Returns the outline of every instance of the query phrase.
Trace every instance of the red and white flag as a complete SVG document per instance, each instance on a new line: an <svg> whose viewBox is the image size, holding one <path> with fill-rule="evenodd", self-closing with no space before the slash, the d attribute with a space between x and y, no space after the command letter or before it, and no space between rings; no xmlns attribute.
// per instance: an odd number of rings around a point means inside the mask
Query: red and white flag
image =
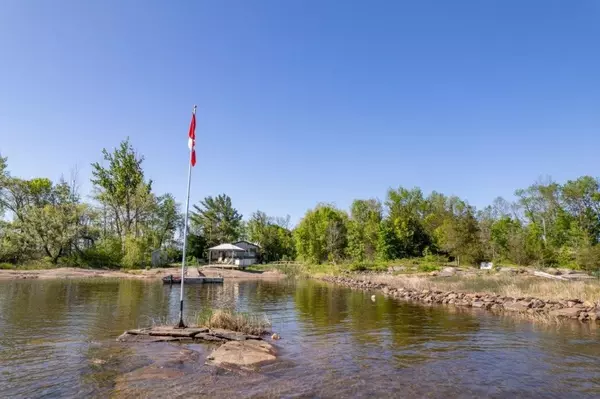
<svg viewBox="0 0 600 399"><path fill-rule="evenodd" d="M188 146L191 152L191 166L195 166L196 162L195 143L195 133L196 123L195 112L192 114L192 118L189 130L189 133Z"/></svg>

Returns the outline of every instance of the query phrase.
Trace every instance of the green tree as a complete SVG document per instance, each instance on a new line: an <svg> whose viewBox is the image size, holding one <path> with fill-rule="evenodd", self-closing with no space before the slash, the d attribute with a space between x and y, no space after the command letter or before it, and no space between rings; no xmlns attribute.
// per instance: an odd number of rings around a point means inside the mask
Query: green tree
<svg viewBox="0 0 600 399"><path fill-rule="evenodd" d="M395 233L393 225L389 220L385 219L380 224L378 230L378 236L376 248L377 259L381 261L387 261L399 258L400 256L398 250L401 246Z"/></svg>
<svg viewBox="0 0 600 399"><path fill-rule="evenodd" d="M382 218L382 207L380 202L374 198L369 200L356 200L352 203L350 216L350 220L348 224L348 253L353 260L358 261L373 261L377 256L377 244L379 233L379 228Z"/></svg>
<svg viewBox="0 0 600 399"><path fill-rule="evenodd" d="M260 245L260 253L262 260L267 262L276 261L284 259L293 259L295 250L293 238L290 230L278 224L278 222L286 223L287 219L281 218L272 218L267 216L265 212L257 211L252 214L247 224L248 237L251 241Z"/></svg>
<svg viewBox="0 0 600 399"><path fill-rule="evenodd" d="M388 217L393 227L397 238L396 242L399 246L395 251L399 257L404 257L421 256L424 250L431 245L431 237L427 233L423 223L427 209L427 204L420 189L416 188L409 190L401 187L396 190L389 190L386 204L388 211Z"/></svg>
<svg viewBox="0 0 600 399"><path fill-rule="evenodd" d="M203 235L209 248L222 243L235 241L239 239L242 233L242 216L232 205L231 198L225 194L221 194L216 197L209 196L200 202L200 205L194 205L191 219L193 226L199 234Z"/></svg>
<svg viewBox="0 0 600 399"><path fill-rule="evenodd" d="M565 205L565 209L577 222L578 227L584 232L587 243L593 245L597 244L600 237L600 185L598 179L588 176L584 176L573 181L569 181L562 186L562 198Z"/></svg>
<svg viewBox="0 0 600 399"><path fill-rule="evenodd" d="M67 254L76 244L77 240L85 234L86 228L82 222L90 216L88 206L79 202L79 198L72 186L63 181L56 184L45 178L37 178L26 180L11 177L5 172L0 181L0 207L10 211L13 217L12 223L5 226L5 233L3 237L3 250L9 252L17 250L34 255L40 252L53 263L57 263L59 259Z"/></svg>
<svg viewBox="0 0 600 399"><path fill-rule="evenodd" d="M347 245L347 224L348 218L345 212L339 210L332 205L320 204L315 208L307 212L294 231L294 236L297 255L303 260L315 263L321 263L328 260L335 262L342 259Z"/></svg>
<svg viewBox="0 0 600 399"><path fill-rule="evenodd" d="M158 249L173 243L176 231L182 226L183 219L179 209L179 205L171 194L165 194L156 198L155 206L151 216L150 225L150 231L152 235L152 248Z"/></svg>
<svg viewBox="0 0 600 399"><path fill-rule="evenodd" d="M462 201L457 203L453 211L453 217L446 219L442 225L436 229L436 236L442 250L459 259L463 259L467 263L474 263L483 260L482 248L479 239L479 228L477 220L474 215L474 209Z"/></svg>
<svg viewBox="0 0 600 399"><path fill-rule="evenodd" d="M155 201L151 191L151 181L146 181L142 167L144 157L136 154L128 139L125 139L112 153L103 148L103 158L106 166L97 162L92 164L92 182L96 191L96 198L102 206L103 220L105 227L116 234L124 243L125 237L131 234L135 236L141 235L143 229L150 218Z"/></svg>

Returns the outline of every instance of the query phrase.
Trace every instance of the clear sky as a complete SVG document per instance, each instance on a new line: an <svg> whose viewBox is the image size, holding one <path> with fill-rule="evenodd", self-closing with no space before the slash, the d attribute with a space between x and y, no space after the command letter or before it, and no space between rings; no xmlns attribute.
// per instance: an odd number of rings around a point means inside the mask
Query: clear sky
<svg viewBox="0 0 600 399"><path fill-rule="evenodd" d="M187 173L187 130L193 104L198 104L198 163L193 172L191 199L193 203L208 195L227 193L245 217L258 208L274 216L291 215L293 223L318 202L331 202L346 209L354 198L384 197L388 188L402 185L458 195L480 208L499 195L511 198L515 188L525 187L544 175L561 181L587 174L598 176L600 140L600 1L328 1L283 0L197 1L41 1L3 0L0 12L0 154L8 156L11 173L24 177L44 176L56 179L78 165L83 194L90 193L90 163L101 159L101 148L114 148L126 135L146 158L145 169L158 193L171 192L184 203Z"/></svg>

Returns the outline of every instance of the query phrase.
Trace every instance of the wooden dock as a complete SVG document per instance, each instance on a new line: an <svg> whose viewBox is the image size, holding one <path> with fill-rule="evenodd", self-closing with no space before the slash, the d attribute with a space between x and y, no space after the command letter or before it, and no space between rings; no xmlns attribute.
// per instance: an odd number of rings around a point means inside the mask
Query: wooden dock
<svg viewBox="0 0 600 399"><path fill-rule="evenodd" d="M223 277L185 277L184 284L195 284L216 283L223 283L224 280ZM181 284L181 277L170 275L162 279L164 284Z"/></svg>

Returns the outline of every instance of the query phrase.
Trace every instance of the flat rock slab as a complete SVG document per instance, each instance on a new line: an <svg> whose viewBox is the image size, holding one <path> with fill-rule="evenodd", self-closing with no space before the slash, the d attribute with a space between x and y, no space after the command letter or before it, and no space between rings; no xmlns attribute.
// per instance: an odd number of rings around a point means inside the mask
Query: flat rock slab
<svg viewBox="0 0 600 399"><path fill-rule="evenodd" d="M211 329L200 327L177 328L170 326L159 326L155 327L129 330L116 339L120 342L155 342L178 341L186 341L184 340L219 342L232 341L261 340L261 337L223 329Z"/></svg>
<svg viewBox="0 0 600 399"><path fill-rule="evenodd" d="M228 330L222 329L211 329L208 334L218 338L221 338L230 341L243 341L249 339L260 340L261 338L257 336L245 334L240 332L236 332Z"/></svg>
<svg viewBox="0 0 600 399"><path fill-rule="evenodd" d="M163 342L193 342L193 338L189 337L181 337L159 336L151 336L147 334L131 334L126 332L117 338L117 342L136 343L140 343Z"/></svg>
<svg viewBox="0 0 600 399"><path fill-rule="evenodd" d="M253 370L262 364L276 360L276 351L274 346L264 341L250 339L242 341L231 341L227 342L214 351L209 358L208 364L226 368L230 368L231 366L238 367L245 370Z"/></svg>
<svg viewBox="0 0 600 399"><path fill-rule="evenodd" d="M210 331L206 328L185 328L163 327L156 327L148 330L148 335L155 336L185 337L193 337L198 334Z"/></svg>
<svg viewBox="0 0 600 399"><path fill-rule="evenodd" d="M578 317L580 312L582 312L582 309L578 308L562 308L564 309L559 309L548 312L550 316L561 318L576 318Z"/></svg>

